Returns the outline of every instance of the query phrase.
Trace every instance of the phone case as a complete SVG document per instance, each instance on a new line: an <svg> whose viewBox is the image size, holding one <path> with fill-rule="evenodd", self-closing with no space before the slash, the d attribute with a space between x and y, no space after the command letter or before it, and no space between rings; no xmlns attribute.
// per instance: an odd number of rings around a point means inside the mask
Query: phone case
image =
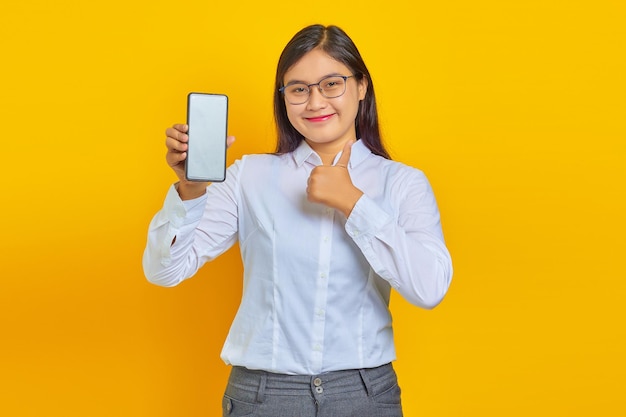
<svg viewBox="0 0 626 417"><path fill-rule="evenodd" d="M226 173L226 147L228 111L228 96L221 94L192 92L187 95L187 123L189 127L188 134L189 138L187 156L185 164L185 176L189 181L217 182L225 181Z"/></svg>

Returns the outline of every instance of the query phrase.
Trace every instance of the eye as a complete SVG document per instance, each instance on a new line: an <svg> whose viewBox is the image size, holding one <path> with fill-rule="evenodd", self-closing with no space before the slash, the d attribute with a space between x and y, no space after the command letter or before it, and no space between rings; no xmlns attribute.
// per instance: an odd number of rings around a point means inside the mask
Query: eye
<svg viewBox="0 0 626 417"><path fill-rule="evenodd" d="M299 95L303 95L308 93L308 88L306 85L302 84L296 84L289 86L289 87L287 91L291 94Z"/></svg>
<svg viewBox="0 0 626 417"><path fill-rule="evenodd" d="M343 88L344 82L343 78L339 77L332 77L325 80L321 84L323 89L327 91L332 91L337 90Z"/></svg>

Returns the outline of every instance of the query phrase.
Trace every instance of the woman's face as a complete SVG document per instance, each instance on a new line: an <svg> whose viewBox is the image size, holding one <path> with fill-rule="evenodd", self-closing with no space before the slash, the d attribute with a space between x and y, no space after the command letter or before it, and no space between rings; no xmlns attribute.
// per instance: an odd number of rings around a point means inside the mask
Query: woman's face
<svg viewBox="0 0 626 417"><path fill-rule="evenodd" d="M355 120L358 112L360 100L364 99L367 88L367 82L365 78L360 81L353 77L346 80L346 92L339 97L333 98L324 97L317 86L311 86L308 100L304 103L295 105L285 101L288 119L297 131L303 135L305 139L314 150L318 151L338 153L346 142L351 139L356 140ZM313 84L330 75L352 76L348 67L332 58L320 49L314 49L305 55L284 74L283 85L295 82L301 82L305 84Z"/></svg>

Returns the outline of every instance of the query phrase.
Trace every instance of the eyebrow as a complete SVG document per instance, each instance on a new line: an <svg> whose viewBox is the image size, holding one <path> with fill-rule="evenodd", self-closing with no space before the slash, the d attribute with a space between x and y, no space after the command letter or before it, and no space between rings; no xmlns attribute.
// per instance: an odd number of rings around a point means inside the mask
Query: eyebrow
<svg viewBox="0 0 626 417"><path fill-rule="evenodd" d="M296 80L291 80L283 85L287 86L300 83L308 85L311 84L306 81L302 80ZM319 78L317 82L319 82L324 79L328 77L335 76L341 76L343 75L338 72L333 72L335 73L330 73ZM315 84L317 83L312 83Z"/></svg>

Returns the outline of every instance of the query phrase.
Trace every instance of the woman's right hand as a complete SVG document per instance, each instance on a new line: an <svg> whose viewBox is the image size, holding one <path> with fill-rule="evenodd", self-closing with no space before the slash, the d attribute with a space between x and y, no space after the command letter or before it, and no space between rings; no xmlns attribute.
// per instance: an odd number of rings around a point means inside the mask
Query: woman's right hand
<svg viewBox="0 0 626 417"><path fill-rule="evenodd" d="M187 155L188 143L188 134L187 136L188 126L185 124L175 124L171 127L166 129L166 147L167 149L166 160L168 164L174 171L180 182L186 182L185 175L185 162Z"/></svg>
<svg viewBox="0 0 626 417"><path fill-rule="evenodd" d="M174 171L179 181L178 191L180 196L184 200L195 198L203 195L206 190L208 183L202 182L188 181L185 176L185 161L187 156L188 142L188 125L184 124L175 124L171 127L166 129L166 147L167 149L166 160L168 164ZM227 136L227 147L230 147L235 140L235 136Z"/></svg>

